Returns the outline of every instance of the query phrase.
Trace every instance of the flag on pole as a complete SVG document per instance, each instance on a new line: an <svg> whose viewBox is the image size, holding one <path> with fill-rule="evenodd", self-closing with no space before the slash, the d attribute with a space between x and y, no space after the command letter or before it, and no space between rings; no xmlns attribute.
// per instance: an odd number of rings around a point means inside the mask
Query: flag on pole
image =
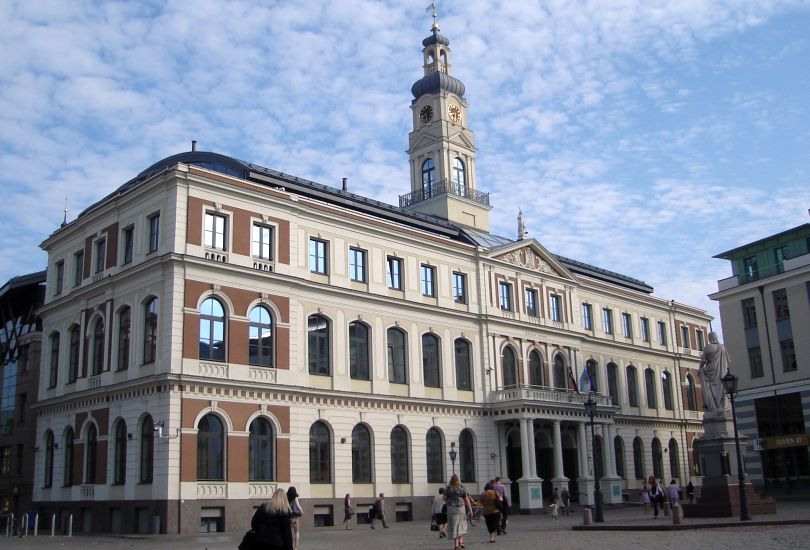
<svg viewBox="0 0 810 550"><path fill-rule="evenodd" d="M573 372L572 368L569 364L568 369L568 382L569 388L579 393L579 390Z"/></svg>

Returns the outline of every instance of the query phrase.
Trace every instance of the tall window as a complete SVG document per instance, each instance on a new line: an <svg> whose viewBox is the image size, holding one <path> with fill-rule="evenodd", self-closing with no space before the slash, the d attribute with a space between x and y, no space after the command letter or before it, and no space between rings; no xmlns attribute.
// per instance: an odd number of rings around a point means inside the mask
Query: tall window
<svg viewBox="0 0 810 550"><path fill-rule="evenodd" d="M454 302L459 303L467 303L466 276L464 273L457 272L453 272L452 277L452 289Z"/></svg>
<svg viewBox="0 0 810 550"><path fill-rule="evenodd" d="M661 444L658 438L653 438L651 447L652 449L652 454L653 474L657 480L663 480L663 456Z"/></svg>
<svg viewBox="0 0 810 550"><path fill-rule="evenodd" d="M156 252L159 248L160 234L160 217L159 212L149 217L148 221L149 228L148 253Z"/></svg>
<svg viewBox="0 0 810 550"><path fill-rule="evenodd" d="M402 259L388 256L386 262L386 275L388 288L396 290L403 290L401 275L402 271Z"/></svg>
<svg viewBox="0 0 810 550"><path fill-rule="evenodd" d="M588 382L588 392L598 392L598 366L595 360L588 360L585 365L584 372Z"/></svg>
<svg viewBox="0 0 810 550"><path fill-rule="evenodd" d="M224 444L225 442L223 425L220 419L212 414L207 414L199 422L197 438L197 479L201 481L212 480L224 480L225 450Z"/></svg>
<svg viewBox="0 0 810 550"><path fill-rule="evenodd" d="M517 385L517 365L515 353L511 347L507 346L503 348L502 355L502 366L504 387L512 387Z"/></svg>
<svg viewBox="0 0 810 550"><path fill-rule="evenodd" d="M273 260L273 229L265 225L254 223L252 227L252 239L251 248L252 256L259 259L268 260Z"/></svg>
<svg viewBox="0 0 810 550"><path fill-rule="evenodd" d="M615 363L610 362L606 365L607 377L608 392L611 398L612 405L616 405L620 404L619 395L619 381L618 368Z"/></svg>
<svg viewBox="0 0 810 550"><path fill-rule="evenodd" d="M351 280L357 282L366 282L366 251L361 249L353 247L349 249L349 275Z"/></svg>
<svg viewBox="0 0 810 550"><path fill-rule="evenodd" d="M53 432L51 430L47 430L45 440L45 462L43 486L44 488L48 488L52 487L53 479L54 457L54 453L55 445Z"/></svg>
<svg viewBox="0 0 810 550"><path fill-rule="evenodd" d="M704 335L704 334L703 330L697 329L696 332L697 347L698 351L703 351L705 346Z"/></svg>
<svg viewBox="0 0 810 550"><path fill-rule="evenodd" d="M74 254L74 286L79 286L82 282L84 270L84 251L80 251Z"/></svg>
<svg viewBox="0 0 810 550"><path fill-rule="evenodd" d="M422 346L423 368L424 383L426 387L433 387L437 388L441 387L440 349L439 344L439 339L433 334L427 333L422 336Z"/></svg>
<svg viewBox="0 0 810 550"><path fill-rule="evenodd" d="M95 242L95 273L99 273L103 272L105 268L106 258L106 239L101 239Z"/></svg>
<svg viewBox="0 0 810 550"><path fill-rule="evenodd" d="M662 376L662 392L663 396L664 406L666 410L673 410L672 389L672 380L671 376L669 372L664 371L661 376Z"/></svg>
<svg viewBox="0 0 810 550"><path fill-rule="evenodd" d="M676 478L680 477L679 454L677 441L673 438L669 440L668 449L670 468L670 475L672 478Z"/></svg>
<svg viewBox="0 0 810 550"><path fill-rule="evenodd" d="M529 374L530 384L534 386L544 386L543 358L537 350L532 350L529 354Z"/></svg>
<svg viewBox="0 0 810 550"><path fill-rule="evenodd" d="M465 167L464 163L460 158L456 157L453 161L452 168L452 174L453 190L456 195L466 197L466 180Z"/></svg>
<svg viewBox="0 0 810 550"><path fill-rule="evenodd" d="M626 369L627 386L628 394L628 404L633 407L638 407L638 389L637 372L635 366L629 365Z"/></svg>
<svg viewBox="0 0 810 550"><path fill-rule="evenodd" d="M329 431L326 425L322 421L318 421L311 426L309 435L310 479L310 483L331 483L331 439Z"/></svg>
<svg viewBox="0 0 810 550"><path fill-rule="evenodd" d="M779 339L783 370L785 372L796 371L797 365L794 340L792 332L792 328L790 312L786 289L782 288L772 292L774 304L777 329L777 334Z"/></svg>
<svg viewBox="0 0 810 550"><path fill-rule="evenodd" d="M587 330L593 330L593 319L592 306L591 304L583 303L582 305L582 309L583 327Z"/></svg>
<svg viewBox="0 0 810 550"><path fill-rule="evenodd" d="M640 317L639 321L640 327L641 338L643 342L650 342L649 323L649 319L645 317Z"/></svg>
<svg viewBox="0 0 810 550"><path fill-rule="evenodd" d="M96 484L97 464L97 449L98 451L97 429L95 425L91 423L88 427L85 442L85 459L84 484Z"/></svg>
<svg viewBox="0 0 810 550"><path fill-rule="evenodd" d="M74 432L72 428L68 427L65 434L64 445L63 470L63 487L69 487L73 485L73 473L74 443Z"/></svg>
<svg viewBox="0 0 810 550"><path fill-rule="evenodd" d="M125 265L131 263L133 259L134 247L134 226L130 226L123 229L123 264Z"/></svg>
<svg viewBox="0 0 810 550"><path fill-rule="evenodd" d="M104 369L105 332L105 327L104 320L100 318L96 321L94 327L92 345L92 375L99 375Z"/></svg>
<svg viewBox="0 0 810 550"><path fill-rule="evenodd" d="M457 390L468 391L472 390L471 362L470 357L470 342L460 338L455 340L454 344L455 356L456 382Z"/></svg>
<svg viewBox="0 0 810 550"><path fill-rule="evenodd" d="M200 310L199 358L202 360L225 361L225 315L223 307L220 301L214 298L208 298L203 301Z"/></svg>
<svg viewBox="0 0 810 550"><path fill-rule="evenodd" d="M655 387L655 375L653 369L647 368L644 373L645 383L645 388L647 403L648 408L657 408L657 403Z"/></svg>
<svg viewBox="0 0 810 550"><path fill-rule="evenodd" d="M614 452L616 467L616 472L619 477L625 478L624 447L621 437L617 436L614 439Z"/></svg>
<svg viewBox="0 0 810 550"><path fill-rule="evenodd" d="M504 282L499 282L499 287L500 309L507 311L513 311L512 298L512 285L508 283Z"/></svg>
<svg viewBox="0 0 810 550"><path fill-rule="evenodd" d="M753 328L758 326L757 316L756 311L756 306L753 298L749 298L741 301L741 306L742 304L744 328Z"/></svg>
<svg viewBox="0 0 810 550"><path fill-rule="evenodd" d="M310 374L330 375L330 348L329 321L324 317L320 315L311 315L308 320L308 365Z"/></svg>
<svg viewBox="0 0 810 550"><path fill-rule="evenodd" d="M139 482L143 484L152 483L153 477L154 451L154 424L151 416L146 415L141 424L139 458Z"/></svg>
<svg viewBox="0 0 810 550"><path fill-rule="evenodd" d="M612 310L608 308L603 308L602 313L603 325L603 329L606 334L613 334L614 330L613 329L613 323Z"/></svg>
<svg viewBox="0 0 810 550"><path fill-rule="evenodd" d="M687 410L697 410L697 405L695 383L693 378L691 374L687 374L685 378L686 386L686 392Z"/></svg>
<svg viewBox="0 0 810 550"><path fill-rule="evenodd" d="M658 326L658 340L660 345L667 345L667 336L666 323L659 320L657 324Z"/></svg>
<svg viewBox="0 0 810 550"><path fill-rule="evenodd" d="M459 435L459 469L461 481L465 483L471 483L476 481L475 464L475 444L473 435L470 429L464 429Z"/></svg>
<svg viewBox="0 0 810 550"><path fill-rule="evenodd" d="M56 281L54 291L54 295L59 295L63 291L64 279L64 261L60 261L55 264L56 277Z"/></svg>
<svg viewBox="0 0 810 550"><path fill-rule="evenodd" d="M60 348L60 334L57 331L50 336L50 350L49 381L48 388L52 388L56 386L58 382L58 372Z"/></svg>
<svg viewBox="0 0 810 550"><path fill-rule="evenodd" d="M274 474L274 448L275 438L272 426L266 418L260 417L256 417L251 423L249 427L249 477L250 481L271 481L275 479Z"/></svg>
<svg viewBox="0 0 810 550"><path fill-rule="evenodd" d="M364 424L356 424L352 431L352 479L353 483L372 483L372 455L371 438L369 430Z"/></svg>
<svg viewBox="0 0 810 550"><path fill-rule="evenodd" d="M157 297L153 297L144 304L144 355L143 360L144 364L152 363L156 360L157 342L158 305L159 303Z"/></svg>
<svg viewBox="0 0 810 550"><path fill-rule="evenodd" d="M635 479L640 480L645 480L643 452L643 445L640 437L636 437L633 442L633 453L634 469Z"/></svg>
<svg viewBox="0 0 810 550"><path fill-rule="evenodd" d="M751 378L758 378L764 376L764 370L760 345L755 345L757 346L747 348L748 354Z"/></svg>
<svg viewBox="0 0 810 550"><path fill-rule="evenodd" d="M77 325L73 325L69 330L69 343L68 366L68 383L72 383L76 381L79 375L80 361L80 327Z"/></svg>
<svg viewBox="0 0 810 550"><path fill-rule="evenodd" d="M444 454L442 438L440 431L437 428L433 427L428 430L426 437L426 456L427 478L427 483L442 483L446 482L444 474Z"/></svg>
<svg viewBox="0 0 810 550"><path fill-rule="evenodd" d="M210 212L206 212L204 222L204 244L206 247L222 251L226 250L226 230L227 218L226 216Z"/></svg>
<svg viewBox="0 0 810 550"><path fill-rule="evenodd" d="M681 325L681 344L683 348L691 348L690 344L689 331L688 326L684 325Z"/></svg>
<svg viewBox="0 0 810 550"><path fill-rule="evenodd" d="M311 272L324 275L328 274L328 268L327 245L326 241L312 238L309 241L309 264Z"/></svg>
<svg viewBox="0 0 810 550"><path fill-rule="evenodd" d="M126 481L126 465L127 443L127 435L126 424L122 419L116 425L114 444L113 484L118 485L123 485Z"/></svg>
<svg viewBox="0 0 810 550"><path fill-rule="evenodd" d="M420 267L420 277L421 293L423 296L434 297L435 293L434 280L435 282L435 267L422 264Z"/></svg>
<svg viewBox="0 0 810 550"><path fill-rule="evenodd" d="M556 354L554 360L554 365L553 369L554 375L554 387L558 389L566 389L568 385L566 374L566 364L561 354Z"/></svg>
<svg viewBox="0 0 810 550"><path fill-rule="evenodd" d="M408 438L407 433L402 426L395 426L391 432L390 453L391 451L391 481L394 483L407 483L410 481L409 470L409 457Z"/></svg>
<svg viewBox="0 0 810 550"><path fill-rule="evenodd" d="M525 289L525 293L526 311L529 316L538 317L538 302L537 298L538 294L536 290L527 288Z"/></svg>
<svg viewBox="0 0 810 550"><path fill-rule="evenodd" d="M432 197L436 192L436 173L434 159L428 158L422 163L422 186L423 198L426 199Z"/></svg>
<svg viewBox="0 0 810 550"><path fill-rule="evenodd" d="M369 334L368 327L362 323L358 322L353 322L349 324L349 347L350 377L353 379L370 380L369 355L370 357Z"/></svg>
<svg viewBox="0 0 810 550"><path fill-rule="evenodd" d="M265 306L257 305L250 311L249 320L249 364L253 366L270 367L274 367L273 332L273 319L271 314Z"/></svg>
<svg viewBox="0 0 810 550"><path fill-rule="evenodd" d="M405 333L399 329L390 327L387 331L387 361L389 382L394 383L403 384L407 383L406 372L406 356Z"/></svg>
<svg viewBox="0 0 810 550"><path fill-rule="evenodd" d="M632 325L631 314L622 312L624 313L621 314L622 320L623 334L625 338L632 338L633 335L632 330Z"/></svg>
<svg viewBox="0 0 810 550"><path fill-rule="evenodd" d="M119 312L118 319L118 351L117 370L125 370L129 368L130 354L131 313L131 308L125 307Z"/></svg>
<svg viewBox="0 0 810 550"><path fill-rule="evenodd" d="M758 275L757 257L749 257L743 259L743 269L745 281L746 282L756 279Z"/></svg>
<svg viewBox="0 0 810 550"><path fill-rule="evenodd" d="M551 294L549 303L550 305L550 312L551 320L553 321L562 322L562 303L561 296L555 294Z"/></svg>

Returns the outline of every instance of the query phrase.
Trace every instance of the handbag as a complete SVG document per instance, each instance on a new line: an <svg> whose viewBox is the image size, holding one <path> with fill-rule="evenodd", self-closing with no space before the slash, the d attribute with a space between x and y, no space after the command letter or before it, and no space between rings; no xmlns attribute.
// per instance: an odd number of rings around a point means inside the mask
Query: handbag
<svg viewBox="0 0 810 550"><path fill-rule="evenodd" d="M257 542L256 533L253 529L249 529L245 534L243 538L238 547L238 550L252 550Z"/></svg>
<svg viewBox="0 0 810 550"><path fill-rule="evenodd" d="M439 531L438 526L436 518L434 516L431 521L430 528L431 531Z"/></svg>

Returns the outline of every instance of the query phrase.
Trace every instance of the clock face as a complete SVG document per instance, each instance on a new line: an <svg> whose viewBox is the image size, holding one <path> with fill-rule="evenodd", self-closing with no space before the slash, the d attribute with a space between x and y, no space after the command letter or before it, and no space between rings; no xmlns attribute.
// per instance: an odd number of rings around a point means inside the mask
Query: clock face
<svg viewBox="0 0 810 550"><path fill-rule="evenodd" d="M453 122L458 123L461 119L461 110L457 105L451 104L448 109L449 117Z"/></svg>
<svg viewBox="0 0 810 550"><path fill-rule="evenodd" d="M433 108L429 105L425 105L421 110L419 116L422 123L427 123L431 121L433 117Z"/></svg>

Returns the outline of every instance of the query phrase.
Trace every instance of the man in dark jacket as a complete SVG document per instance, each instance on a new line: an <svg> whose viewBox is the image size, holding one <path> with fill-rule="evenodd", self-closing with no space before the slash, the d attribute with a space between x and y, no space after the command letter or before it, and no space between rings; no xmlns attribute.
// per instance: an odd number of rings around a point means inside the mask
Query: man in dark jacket
<svg viewBox="0 0 810 550"><path fill-rule="evenodd" d="M370 519L370 528L374 530L374 523L375 519L380 519L384 528L388 528L387 521L386 523L384 508L384 493L380 493L378 498L375 502L373 506L374 513Z"/></svg>

